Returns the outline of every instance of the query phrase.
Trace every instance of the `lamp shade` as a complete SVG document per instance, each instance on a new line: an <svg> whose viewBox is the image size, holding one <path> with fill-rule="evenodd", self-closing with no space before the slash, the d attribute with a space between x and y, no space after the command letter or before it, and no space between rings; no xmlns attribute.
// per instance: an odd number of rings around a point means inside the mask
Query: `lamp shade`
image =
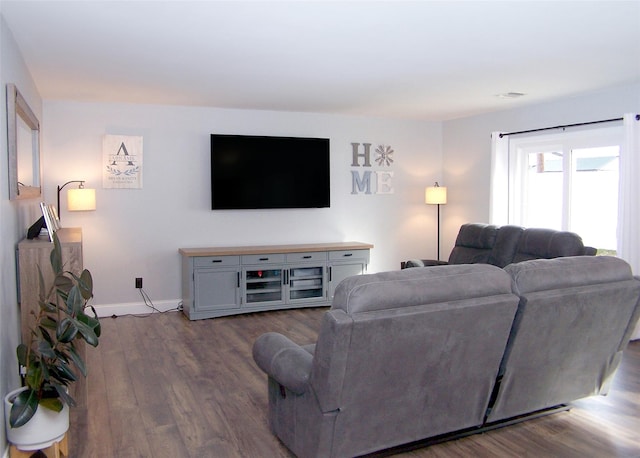
<svg viewBox="0 0 640 458"><path fill-rule="evenodd" d="M425 204L447 204L447 188L445 187L436 185L436 186L425 187Z"/></svg>
<svg viewBox="0 0 640 458"><path fill-rule="evenodd" d="M81 188L76 189L69 189L67 194L68 204L68 211L90 211L96 209L96 202L95 189Z"/></svg>

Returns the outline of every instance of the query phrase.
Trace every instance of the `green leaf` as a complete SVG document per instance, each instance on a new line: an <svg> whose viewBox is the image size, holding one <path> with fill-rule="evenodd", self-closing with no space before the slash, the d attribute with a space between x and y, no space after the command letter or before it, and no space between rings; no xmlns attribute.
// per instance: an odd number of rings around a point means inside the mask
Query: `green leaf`
<svg viewBox="0 0 640 458"><path fill-rule="evenodd" d="M81 293L83 298L87 301L93 297L93 280L90 271L85 269L81 274L79 282Z"/></svg>
<svg viewBox="0 0 640 458"><path fill-rule="evenodd" d="M68 352L66 351L67 347L71 344L67 345L62 346L62 345L56 347L55 351L56 355L56 357L68 363L70 359L69 356Z"/></svg>
<svg viewBox="0 0 640 458"><path fill-rule="evenodd" d="M84 306L84 302L78 286L74 285L69 292L66 302L67 308L67 313L75 317L76 316L83 311Z"/></svg>
<svg viewBox="0 0 640 458"><path fill-rule="evenodd" d="M40 323L42 327L49 329L54 330L57 328L57 322L53 317L49 316L44 316L46 317L43 317Z"/></svg>
<svg viewBox="0 0 640 458"><path fill-rule="evenodd" d="M57 357L52 346L49 341L44 340L38 341L38 345L37 349L40 354L45 357L49 358L53 358Z"/></svg>
<svg viewBox="0 0 640 458"><path fill-rule="evenodd" d="M39 400L39 405L46 408L56 412L60 412L63 408L63 404L61 400L59 398L55 397L50 397L46 398L43 398Z"/></svg>
<svg viewBox="0 0 640 458"><path fill-rule="evenodd" d="M88 316L83 312L77 316L77 320L85 324L94 331L94 334L99 338L101 331L101 327L100 322L94 309L91 307L95 317Z"/></svg>
<svg viewBox="0 0 640 458"><path fill-rule="evenodd" d="M62 252L60 242L58 236L54 233L53 239L54 243L54 249L51 251L50 258L51 265L55 274L61 273L63 268L62 259Z"/></svg>
<svg viewBox="0 0 640 458"><path fill-rule="evenodd" d="M66 295L74 285L72 280L62 273L60 273L54 278L54 283L59 294Z"/></svg>
<svg viewBox="0 0 640 458"><path fill-rule="evenodd" d="M77 377L71 369L68 364L61 360L58 360L58 362L55 366L50 368L52 375L56 378L61 381L76 381Z"/></svg>
<svg viewBox="0 0 640 458"><path fill-rule="evenodd" d="M31 389L27 389L27 390L20 392L16 398L13 401L10 412L10 425L13 429L24 425L33 417L38 407L38 401L36 392Z"/></svg>
<svg viewBox="0 0 640 458"><path fill-rule="evenodd" d="M40 302L39 304L41 309L45 311L46 312L55 313L57 309L57 307L55 303L49 302Z"/></svg>
<svg viewBox="0 0 640 458"><path fill-rule="evenodd" d="M24 344L19 344L17 347L16 351L18 362L21 366L27 366L27 357L28 349L26 345Z"/></svg>
<svg viewBox="0 0 640 458"><path fill-rule="evenodd" d="M90 345L97 348L99 341L98 337L92 328L86 324L76 320L76 324L80 333L85 341Z"/></svg>
<svg viewBox="0 0 640 458"><path fill-rule="evenodd" d="M68 393L68 391L65 386L58 384L52 384L55 388L59 397L61 398L63 402L72 407L76 406L76 402L75 401Z"/></svg>
<svg viewBox="0 0 640 458"><path fill-rule="evenodd" d="M75 365L80 371L83 376L86 377L87 375L86 365L74 346L70 345L68 349L69 351L69 355L71 359Z"/></svg>
<svg viewBox="0 0 640 458"><path fill-rule="evenodd" d="M40 369L42 373L41 378L42 376L42 380L40 382L40 384L42 384L50 379L49 366L46 364L41 364L40 367Z"/></svg>
<svg viewBox="0 0 640 458"><path fill-rule="evenodd" d="M31 389L35 390L39 390L41 385L44 380L44 376L41 365L36 363L32 363L27 368L27 372L25 376L25 382Z"/></svg>
<svg viewBox="0 0 640 458"><path fill-rule="evenodd" d="M62 319L58 326L57 325L56 334L57 340L62 343L67 343L72 341L75 337L79 329L71 318L66 317Z"/></svg>

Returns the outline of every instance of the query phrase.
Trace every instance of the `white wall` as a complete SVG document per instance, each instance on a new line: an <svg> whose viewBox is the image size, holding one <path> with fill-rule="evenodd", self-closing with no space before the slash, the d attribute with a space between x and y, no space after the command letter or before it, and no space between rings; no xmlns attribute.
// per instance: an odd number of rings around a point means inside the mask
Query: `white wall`
<svg viewBox="0 0 640 458"><path fill-rule="evenodd" d="M439 180L449 187L449 203L442 207L442 257L447 257L461 223L471 221L488 222L489 215L490 131L510 131L618 117L625 112L640 111L640 85L636 84L557 101L441 123L431 123L330 115L166 106L76 103L60 101L45 101L43 149L46 202L55 202L55 187L69 180L86 179L88 187L97 187L98 211L89 213L69 213L64 209L66 196L63 192L62 225L83 227L85 239L85 264L96 276L95 303L106 314L132 310L144 311L138 291L134 287L134 277L143 277L145 289L160 308L174 308L180 299L180 263L177 251L179 247L296 243L357 240L374 243L370 271L397 269L400 261L413 257L435 258L436 210L423 204L423 187ZM332 178L332 205L330 209L270 211L214 212L209 209L209 133L228 133L330 137L331 141ZM102 137L106 134L142 135L144 139L144 188L140 190L101 189ZM351 141L391 145L395 151L394 195L351 195Z"/></svg>
<svg viewBox="0 0 640 458"><path fill-rule="evenodd" d="M167 106L77 103L61 101L44 101L46 129L43 138L45 201L55 203L57 186L71 180L85 179L87 187L97 188L97 208L96 212L72 213L66 211L66 194L63 190L61 218L64 227L83 227L85 265L94 275L95 305L102 308L101 315L140 309L141 298L134 286L134 277L143 277L145 290L160 308L174 308L181 298L179 247L358 241L373 243L370 271L398 269L401 261L413 256L417 246L429 243L429 234L435 234L435 217L423 203L423 186L441 178L441 123L432 123L331 115ZM327 209L252 211L210 211L210 133L329 137L331 144L331 207ZM140 135L144 137L143 190L102 189L102 139L105 134ZM393 179L394 195L351 195L352 142L390 145L394 150ZM431 242L426 254L434 257L436 247Z"/></svg>
<svg viewBox="0 0 640 458"><path fill-rule="evenodd" d="M0 256L2 268L0 276L0 393L3 397L7 392L20 386L15 349L19 342L20 316L17 300L16 275L16 259L15 252L18 241L24 237L27 227L33 223L32 218L37 214L38 202L33 200L16 202L9 200L7 140L6 83L14 83L25 98L38 118L42 119L42 102L36 88L13 37L2 16L0 15L0 83L1 88L0 105L0 152L0 173ZM0 427L0 445L6 446L5 429Z"/></svg>
<svg viewBox="0 0 640 458"><path fill-rule="evenodd" d="M640 112L640 83L610 89L536 105L444 122L443 127L443 183L448 186L449 203L442 208L443 222L442 252L448 254L453 246L460 225L466 222L489 222L490 166L490 134L494 131L510 132L621 117L626 112Z"/></svg>

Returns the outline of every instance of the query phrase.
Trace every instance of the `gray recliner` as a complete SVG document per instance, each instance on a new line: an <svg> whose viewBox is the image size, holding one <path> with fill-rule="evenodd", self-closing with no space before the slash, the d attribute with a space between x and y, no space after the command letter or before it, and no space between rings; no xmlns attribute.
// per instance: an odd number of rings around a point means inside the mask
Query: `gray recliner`
<svg viewBox="0 0 640 458"><path fill-rule="evenodd" d="M511 292L511 278L505 271L494 266L478 264L472 265L442 266L436 269L413 269L352 277L345 280L337 288L332 307L324 316L315 349L303 348L276 332L263 335L254 343L254 360L268 374L269 422L272 431L297 457L351 457L441 434L482 424L519 298Z"/></svg>

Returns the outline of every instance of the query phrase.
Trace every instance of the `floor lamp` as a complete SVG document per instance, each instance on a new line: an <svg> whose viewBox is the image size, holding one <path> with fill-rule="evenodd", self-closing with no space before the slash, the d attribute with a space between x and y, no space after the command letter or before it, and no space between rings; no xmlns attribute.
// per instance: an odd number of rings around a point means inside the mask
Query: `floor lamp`
<svg viewBox="0 0 640 458"><path fill-rule="evenodd" d="M434 186L426 187L425 192L425 203L431 205L437 205L437 260L440 260L440 205L447 203L447 188L439 185L436 181Z"/></svg>

